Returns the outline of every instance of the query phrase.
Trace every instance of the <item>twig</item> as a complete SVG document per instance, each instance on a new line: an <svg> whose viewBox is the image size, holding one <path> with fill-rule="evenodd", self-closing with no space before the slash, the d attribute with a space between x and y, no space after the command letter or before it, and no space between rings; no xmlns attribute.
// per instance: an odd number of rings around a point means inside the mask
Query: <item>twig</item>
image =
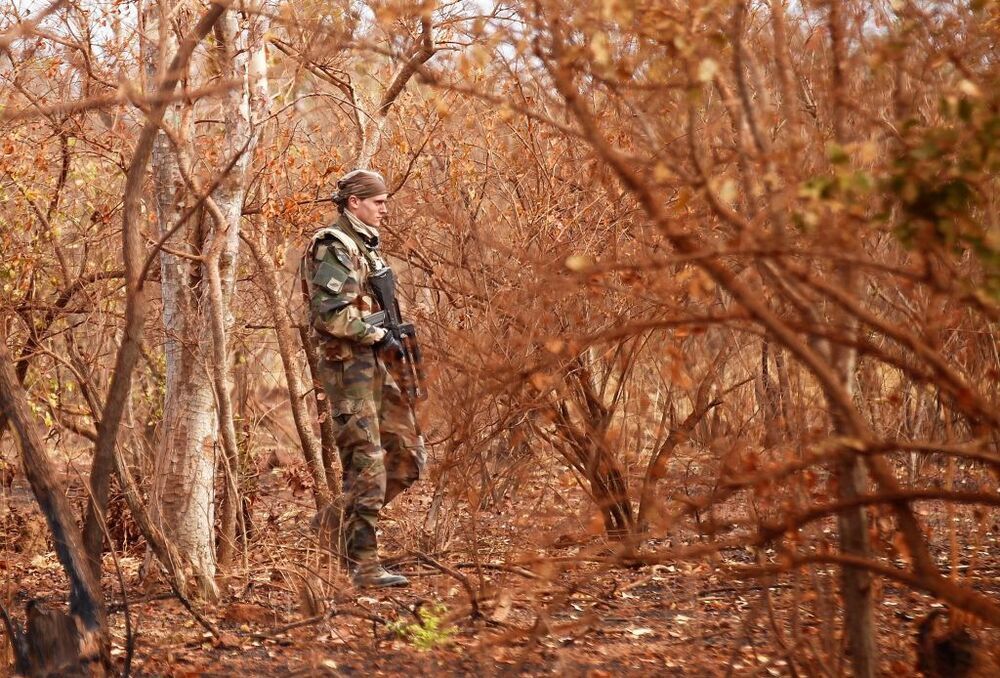
<svg viewBox="0 0 1000 678"><path fill-rule="evenodd" d="M369 620L375 624L387 624L386 620L379 616L364 611L342 610L332 606L327 612L294 622L271 630L265 633L253 633L250 637L257 640L277 640L277 636L284 634L292 630L323 622L338 616L343 616Z"/></svg>
<svg viewBox="0 0 1000 678"><path fill-rule="evenodd" d="M792 588L792 584L780 583L773 583L768 585L748 586L727 586L701 590L695 593L695 597L703 597L716 594L727 593L732 593L736 594L756 592L767 589L771 590L776 589L787 589Z"/></svg>
<svg viewBox="0 0 1000 678"><path fill-rule="evenodd" d="M222 641L222 635L214 623L198 611L184 593L182 593L176 585L173 577L167 577L168 582L174 593L181 603L201 626L207 630L217 640Z"/></svg>
<svg viewBox="0 0 1000 678"><path fill-rule="evenodd" d="M27 21L23 21L18 23L0 35L0 51L7 53L11 45L16 39L28 36L34 33L36 28L43 20L66 4L66 0L55 0L43 9L32 19Z"/></svg>
<svg viewBox="0 0 1000 678"><path fill-rule="evenodd" d="M483 563L461 562L455 564L455 567L471 567L497 570L516 574L522 577L537 580L542 578L539 575L529 570L515 566L498 563Z"/></svg>
<svg viewBox="0 0 1000 678"><path fill-rule="evenodd" d="M117 92L112 95L95 96L86 99L59 103L52 105L0 111L0 121L17 121L56 114L69 115L129 103L141 108L146 104L155 107L175 102L193 100L228 90L238 84L234 81L226 81L221 83L201 88L183 90L177 93L159 92L150 96L142 97L131 96L128 92Z"/></svg>
<svg viewBox="0 0 1000 678"><path fill-rule="evenodd" d="M478 602L478 596L468 578L463 574L420 552L412 551L410 553L424 563L431 566L452 577L459 581L465 589L469 597L471 609L470 614L474 620L482 617Z"/></svg>
<svg viewBox="0 0 1000 678"><path fill-rule="evenodd" d="M169 600L175 597L173 593L164 593L162 594L157 594L136 599L129 601L117 601L108 605L107 609L109 613L114 613L122 610L129 605L133 606L150 602Z"/></svg>

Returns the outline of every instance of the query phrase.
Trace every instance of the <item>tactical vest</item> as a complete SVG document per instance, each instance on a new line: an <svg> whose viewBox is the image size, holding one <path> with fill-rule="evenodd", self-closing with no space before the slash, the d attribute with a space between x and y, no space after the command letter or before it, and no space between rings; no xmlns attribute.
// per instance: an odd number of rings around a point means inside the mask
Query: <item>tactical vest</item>
<svg viewBox="0 0 1000 678"><path fill-rule="evenodd" d="M368 270L358 270L358 276L362 288L361 292L371 304L372 311L376 310L377 301L368 284L368 280L372 273L381 270L387 266L380 254L368 247L350 225L345 229L337 223L318 230L313 236L301 259L300 270L300 284L305 306L306 324L310 329L309 334L312 341L322 353L332 360L345 360L351 357L356 349L352 342L322 334L314 328L311 307L311 267L318 261L325 257L326 253L316 249L327 247L318 243L332 237L342 244L352 258L364 262Z"/></svg>

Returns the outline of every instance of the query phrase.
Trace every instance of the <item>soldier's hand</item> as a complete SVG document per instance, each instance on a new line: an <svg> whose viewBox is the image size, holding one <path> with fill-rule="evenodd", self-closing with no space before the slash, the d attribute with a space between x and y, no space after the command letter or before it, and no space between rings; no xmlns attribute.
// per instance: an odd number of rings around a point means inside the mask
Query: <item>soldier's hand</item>
<svg viewBox="0 0 1000 678"><path fill-rule="evenodd" d="M396 364L402 361L404 356L404 350L402 345L392 332L387 331L384 336L373 345L375 355L385 364L389 365Z"/></svg>

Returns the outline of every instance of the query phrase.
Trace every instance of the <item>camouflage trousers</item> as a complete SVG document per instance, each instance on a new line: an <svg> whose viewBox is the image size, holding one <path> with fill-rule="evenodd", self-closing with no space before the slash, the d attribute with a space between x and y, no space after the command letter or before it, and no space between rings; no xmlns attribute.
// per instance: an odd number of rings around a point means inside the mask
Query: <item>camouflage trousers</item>
<svg viewBox="0 0 1000 678"><path fill-rule="evenodd" d="M335 435L343 471L344 500L341 533L346 559L351 567L377 560L377 530L380 509L420 478L425 464L426 454L422 438L417 435L413 414L392 377L370 349L359 348L349 360L320 361L319 375L331 405Z"/></svg>

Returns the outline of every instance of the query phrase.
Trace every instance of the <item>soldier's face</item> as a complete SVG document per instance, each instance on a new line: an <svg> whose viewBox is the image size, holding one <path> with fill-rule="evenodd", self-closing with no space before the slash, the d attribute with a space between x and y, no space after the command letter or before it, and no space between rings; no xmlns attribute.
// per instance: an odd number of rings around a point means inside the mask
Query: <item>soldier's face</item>
<svg viewBox="0 0 1000 678"><path fill-rule="evenodd" d="M348 206L352 213L363 222L368 225L376 228L380 226L383 219L387 214L387 206L388 194L383 194L363 199L360 199L355 196L349 198Z"/></svg>

